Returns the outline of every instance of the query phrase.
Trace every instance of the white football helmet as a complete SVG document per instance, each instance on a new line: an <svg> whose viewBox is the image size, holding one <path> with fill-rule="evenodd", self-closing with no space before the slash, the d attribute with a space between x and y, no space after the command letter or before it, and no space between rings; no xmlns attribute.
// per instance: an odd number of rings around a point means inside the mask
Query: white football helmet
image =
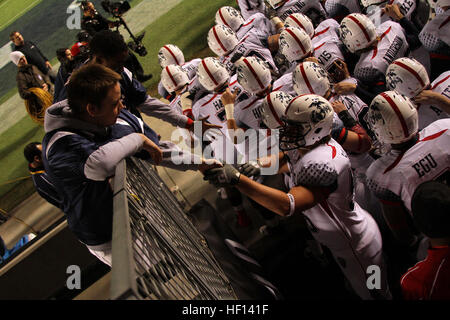
<svg viewBox="0 0 450 320"><path fill-rule="evenodd" d="M168 65L174 64L177 65L181 65L185 63L185 60L183 52L175 45L171 44L167 44L160 48L158 55L159 65L160 63L161 68L165 68Z"/></svg>
<svg viewBox="0 0 450 320"><path fill-rule="evenodd" d="M271 83L272 79L270 70L264 62L260 58L253 56L241 58L235 63L238 83L248 92L255 94L260 92L266 89Z"/></svg>
<svg viewBox="0 0 450 320"><path fill-rule="evenodd" d="M165 89L170 93L174 92L180 89L189 83L189 78L187 72L183 70L181 66L175 65L168 65L162 70L161 75L161 81Z"/></svg>
<svg viewBox="0 0 450 320"><path fill-rule="evenodd" d="M281 32L279 40L279 48L281 53L286 57L289 62L294 62L302 59L312 53L313 49L312 43L310 38L306 32L302 28L290 27L286 28Z"/></svg>
<svg viewBox="0 0 450 320"><path fill-rule="evenodd" d="M280 150L286 151L303 147L310 146L321 140L326 136L330 135L332 127L334 111L329 101L320 96L312 94L306 94L294 98L288 106L282 119L284 125L280 130Z"/></svg>
<svg viewBox="0 0 450 320"><path fill-rule="evenodd" d="M221 87L228 82L230 76L225 66L216 58L212 57L209 57L204 59L199 63L197 71L197 76L200 83L205 89L209 91L213 91Z"/></svg>
<svg viewBox="0 0 450 320"><path fill-rule="evenodd" d="M316 94L321 96L325 96L325 95L331 88L327 73L321 66L314 62L304 62L297 65L293 73L293 87L295 91L298 95L305 94Z"/></svg>
<svg viewBox="0 0 450 320"><path fill-rule="evenodd" d="M293 98L292 96L282 91L275 91L268 94L262 103L263 110L262 115L262 120L266 126L270 129L277 129L283 126L282 118L287 107Z"/></svg>
<svg viewBox="0 0 450 320"><path fill-rule="evenodd" d="M398 144L406 142L414 136L418 131L418 114L416 109L412 102L406 97L394 91L387 91L376 96L371 103L368 113L368 123L380 142L388 144Z"/></svg>
<svg viewBox="0 0 450 320"><path fill-rule="evenodd" d="M368 48L371 43L377 38L376 28L374 24L366 15L358 13L353 13L345 17L341 22L339 29L339 34L342 41L349 51L353 53L360 50Z"/></svg>
<svg viewBox="0 0 450 320"><path fill-rule="evenodd" d="M225 25L221 24L220 25L216 25L211 28L208 33L207 40L209 48L218 56L224 56L230 52L236 47L239 42L235 32L230 28Z"/></svg>
<svg viewBox="0 0 450 320"><path fill-rule="evenodd" d="M235 32L237 32L237 31L244 22L244 20L240 12L236 9L232 7L228 6L224 6L219 9L216 13L215 18L216 25L223 24L229 27Z"/></svg>
<svg viewBox="0 0 450 320"><path fill-rule="evenodd" d="M267 0L267 1L272 8L275 9L276 9L282 6L287 0Z"/></svg>
<svg viewBox="0 0 450 320"><path fill-rule="evenodd" d="M416 96L430 84L430 81L425 67L420 63L417 60L403 57L396 60L389 66L386 72L386 78L387 88L390 90L394 90L410 98L412 98Z"/></svg>
<svg viewBox="0 0 450 320"><path fill-rule="evenodd" d="M314 37L315 30L312 22L310 18L307 16L301 13L294 13L289 16L286 19L284 23L286 28L287 27L295 27L300 28L306 31L310 38Z"/></svg>

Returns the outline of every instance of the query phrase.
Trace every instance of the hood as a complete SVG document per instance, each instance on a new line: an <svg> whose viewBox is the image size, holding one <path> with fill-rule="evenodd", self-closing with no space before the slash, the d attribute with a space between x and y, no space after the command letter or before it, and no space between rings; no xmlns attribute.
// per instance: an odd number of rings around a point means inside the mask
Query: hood
<svg viewBox="0 0 450 320"><path fill-rule="evenodd" d="M92 134L98 136L106 136L109 131L107 127L101 127L91 123L80 120L74 117L73 113L68 104L68 100L66 99L55 104L49 107L46 111L44 121L44 128L46 133L51 132L58 129L72 129L77 131L81 131Z"/></svg>

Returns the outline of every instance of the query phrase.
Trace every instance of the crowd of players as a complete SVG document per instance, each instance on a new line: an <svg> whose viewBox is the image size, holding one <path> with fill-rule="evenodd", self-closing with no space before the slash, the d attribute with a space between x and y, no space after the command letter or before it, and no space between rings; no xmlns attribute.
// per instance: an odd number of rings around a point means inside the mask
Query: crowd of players
<svg viewBox="0 0 450 320"><path fill-rule="evenodd" d="M400 265L412 268L401 279L404 299L448 299L450 266L448 202L450 127L450 0L432 1L434 15L430 19L421 17L429 2L417 0L374 1L342 0L311 1L305 0L237 0L238 8L222 7L216 13L216 24L208 31L207 42L216 57L186 61L181 50L174 43L161 46L158 56L162 71L158 92L169 104L150 97L140 83L123 66L129 50L119 34L102 30L89 41L90 60L72 74L65 86L54 94L62 99L48 109L45 118L46 134L43 141L43 163L61 201L61 207L68 217L69 227L88 248L105 263L111 264L112 192L108 182L118 161L137 152L142 157L159 164L182 170L200 170L208 181L217 186L236 211L238 224L244 228L251 223L242 205L242 196L248 197L266 219L269 228L274 216L302 215L317 243L329 249L354 292L362 299L392 299L388 278L389 269ZM182 129L186 141L202 144L204 152L199 156L168 141L160 141L158 135L141 120L141 112L165 120ZM263 170L275 167L284 178L285 190L271 186ZM370 266L379 266L380 276L375 286L367 285ZM269 156L254 158L255 148L261 155L261 148ZM242 133L252 131L265 133L254 137ZM199 121L202 134L196 135L195 121ZM391 244L397 248L385 258ZM418 259L429 257L413 267Z"/></svg>

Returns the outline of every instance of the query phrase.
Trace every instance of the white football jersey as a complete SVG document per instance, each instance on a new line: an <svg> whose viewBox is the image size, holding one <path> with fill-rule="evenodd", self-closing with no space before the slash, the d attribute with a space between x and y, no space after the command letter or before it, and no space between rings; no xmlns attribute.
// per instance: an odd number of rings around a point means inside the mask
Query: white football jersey
<svg viewBox="0 0 450 320"><path fill-rule="evenodd" d="M250 31L255 30L259 35L260 39L267 41L268 36L275 34L276 32L274 27L270 20L265 17L263 13L256 13L248 18L239 28L236 32L237 38L240 40L244 38Z"/></svg>
<svg viewBox="0 0 450 320"><path fill-rule="evenodd" d="M450 10L448 10L436 15L435 18L427 23L419 34L419 38L424 47L429 51L434 53L438 53L450 56L450 34L449 30L450 24Z"/></svg>
<svg viewBox="0 0 450 320"><path fill-rule="evenodd" d="M340 59L344 61L344 56L342 52L343 44L340 39L338 31L339 29L339 25L336 20L332 19L327 19L320 23L315 30L315 34L312 38L312 43L314 50L314 56L319 60L319 64L326 70L328 70L335 60Z"/></svg>
<svg viewBox="0 0 450 320"><path fill-rule="evenodd" d="M388 4L394 4L398 5L402 14L409 20L410 20L416 8L416 0L390 0ZM382 11L384 5L380 5L382 6L374 7L372 11L367 12L367 16L371 19L376 26L378 26L387 21L394 21L387 14Z"/></svg>
<svg viewBox="0 0 450 320"><path fill-rule="evenodd" d="M256 13L264 13L265 9L265 5L263 0L236 0L237 3L239 7L241 13L244 19L246 20Z"/></svg>
<svg viewBox="0 0 450 320"><path fill-rule="evenodd" d="M439 119L444 119L449 117L448 113L436 106L427 104L418 104L417 107L419 118L419 130L421 130L429 125ZM431 85L431 90L445 96L450 99L450 70L440 75Z"/></svg>
<svg viewBox="0 0 450 320"><path fill-rule="evenodd" d="M302 13L306 15L313 21L321 20L319 18L325 19L327 15L323 7L319 1L315 0L288 0L286 3L276 10L277 12L277 16L283 21L285 21L287 17L294 13Z"/></svg>
<svg viewBox="0 0 450 320"><path fill-rule="evenodd" d="M375 48L369 51L362 53L360 58L355 67L354 73L354 77L366 83L372 83L383 79L388 66L395 60L404 56L408 48L408 44L404 34L404 29L397 23L392 21L388 21L377 27L377 34L381 39Z"/></svg>
<svg viewBox="0 0 450 320"><path fill-rule="evenodd" d="M401 202L411 213L411 199L417 187L424 182L432 180L447 180L450 164L450 119L441 119L431 124L420 132L418 142L405 152L402 152L394 149L384 156L376 160L370 167L367 172L368 186L382 202Z"/></svg>
<svg viewBox="0 0 450 320"><path fill-rule="evenodd" d="M256 56L261 59L267 63L269 68L275 72L279 72L276 66L271 53L270 50L263 45L260 39L259 34L256 29L252 29L254 30L249 31L246 36L242 39L240 41L233 51L227 55L223 56L219 58L220 62L224 64L230 74L231 75L235 73L235 67L234 63L242 57Z"/></svg>
<svg viewBox="0 0 450 320"><path fill-rule="evenodd" d="M324 7L329 17L335 18L339 20L343 19L346 16L351 13L361 13L361 9L360 7L359 0L327 0L324 5Z"/></svg>
<svg viewBox="0 0 450 320"><path fill-rule="evenodd" d="M222 126L221 129L213 129L208 137L214 135L218 135L223 136L228 146L234 146L229 137L227 125L227 120L224 106L220 98L222 94L215 93L211 93L197 100L192 108L192 112L195 119L198 120L202 118L208 117L208 121L209 123ZM216 154L214 158L221 160L226 160L230 163L235 163L233 159L228 158L229 156L230 148L225 149L225 147L221 141L217 141L217 143L213 143L212 147ZM236 76L230 79L229 85L230 91L238 91L237 101L244 98L244 96L248 96L236 80ZM235 153L242 156L241 151ZM226 156L224 152L228 152ZM238 145L237 148L240 150Z"/></svg>
<svg viewBox="0 0 450 320"><path fill-rule="evenodd" d="M356 251L368 245L378 233L378 229L367 222L370 216L354 200L354 191L352 171L349 159L345 151L335 140L331 139L328 143L320 145L307 153L302 157L297 150L288 151L290 176L288 188L292 188L296 186L315 187L323 187L329 195L326 200L309 209L303 211L312 234L317 240L328 247L335 256L350 255L352 250Z"/></svg>

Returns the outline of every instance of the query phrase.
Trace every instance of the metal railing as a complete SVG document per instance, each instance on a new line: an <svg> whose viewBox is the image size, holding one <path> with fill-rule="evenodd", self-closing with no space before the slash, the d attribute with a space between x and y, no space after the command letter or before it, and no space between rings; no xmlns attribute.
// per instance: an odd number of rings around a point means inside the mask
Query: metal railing
<svg viewBox="0 0 450 320"><path fill-rule="evenodd" d="M204 238L195 228L184 213L177 200L149 163L135 158L130 158L123 161L117 166L114 181L114 216L113 225L111 299L190 300L226 300L237 299L229 281L210 251Z"/></svg>

